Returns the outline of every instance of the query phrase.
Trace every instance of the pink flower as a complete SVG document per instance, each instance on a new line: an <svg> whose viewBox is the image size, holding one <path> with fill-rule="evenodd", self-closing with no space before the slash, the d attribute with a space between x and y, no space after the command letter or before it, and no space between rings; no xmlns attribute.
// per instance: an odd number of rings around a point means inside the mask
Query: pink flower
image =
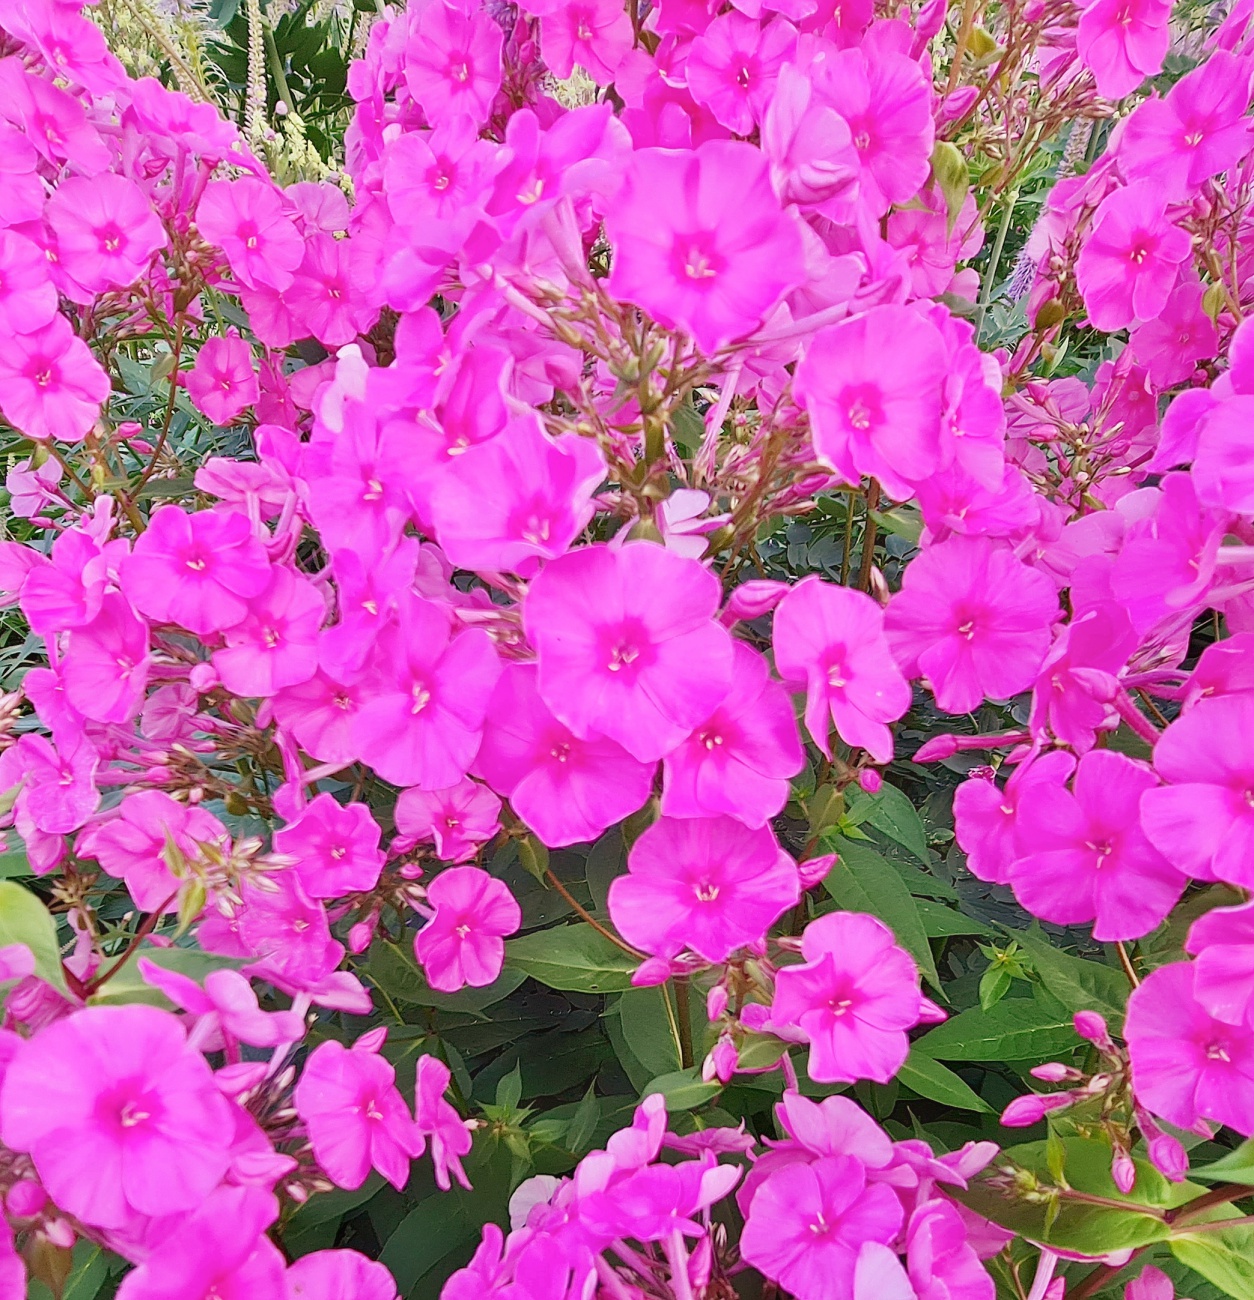
<svg viewBox="0 0 1254 1300"><path fill-rule="evenodd" d="M605 477L605 462L594 441L571 433L552 441L544 433L538 416L513 420L496 438L469 448L437 478L431 491L430 512L439 542L453 564L466 569L511 572L531 578L542 561L563 554L586 527L595 510L593 495Z"/></svg>
<svg viewBox="0 0 1254 1300"><path fill-rule="evenodd" d="M53 834L67 833L82 826L96 809L100 798L95 782L100 756L84 733L72 733L61 738L55 747L42 734L26 733L10 748L0 753L0 792L21 785L14 811L25 814L38 829Z"/></svg>
<svg viewBox="0 0 1254 1300"><path fill-rule="evenodd" d="M366 805L359 803L340 804L329 792L315 797L296 820L274 833L275 852L295 859L294 869L311 898L336 898L346 894L371 890L378 881L385 860L380 849L381 830Z"/></svg>
<svg viewBox="0 0 1254 1300"><path fill-rule="evenodd" d="M389 144L384 157L384 184L389 210L398 222L407 223L423 217L434 217L444 222L481 208L485 188L491 184L495 150L479 137L475 126L467 117L456 117L432 132L407 131Z"/></svg>
<svg viewBox="0 0 1254 1300"><path fill-rule="evenodd" d="M450 1069L435 1056L424 1054L418 1059L415 1082L415 1124L421 1136L430 1139L437 1186L446 1191L450 1188L450 1171L464 1188L471 1188L460 1159L471 1151L472 1141L470 1130L444 1096L451 1080Z"/></svg>
<svg viewBox="0 0 1254 1300"><path fill-rule="evenodd" d="M1020 855L1010 868L1009 881L1022 905L1040 918L1061 926L1094 923L1093 937L1104 942L1142 937L1159 925L1183 892L1188 880L1153 847L1139 826L1139 806L1142 795L1157 784L1149 768L1115 751L1093 750L1081 757L1070 794L1062 785L1036 782L1016 813L1015 835Z"/></svg>
<svg viewBox="0 0 1254 1300"><path fill-rule="evenodd" d="M773 638L777 669L787 681L807 684L806 724L821 752L830 757L829 733L832 721L845 744L865 748L876 762L888 763L893 757L893 737L886 724L901 717L911 705L911 689L892 660L884 632L884 614L878 605L863 593L810 578L791 589L776 611Z"/></svg>
<svg viewBox="0 0 1254 1300"><path fill-rule="evenodd" d="M535 664L511 664L505 668L488 707L482 743L473 769L510 801L513 809L547 847L556 847L595 840L604 830L643 806L651 791L654 765L636 760L617 742L601 736L582 740L552 714L538 695Z"/></svg>
<svg viewBox="0 0 1254 1300"><path fill-rule="evenodd" d="M1254 903L1237 907L1212 909L1195 921L1189 931L1184 950L1196 957L1194 964L1194 995L1211 1016L1229 1023L1240 1024L1254 1005Z"/></svg>
<svg viewBox="0 0 1254 1300"><path fill-rule="evenodd" d="M303 1256L288 1268L286 1277L287 1295L291 1300L396 1300L397 1292L396 1284L386 1266L352 1250L337 1249L319 1251Z"/></svg>
<svg viewBox="0 0 1254 1300"><path fill-rule="evenodd" d="M942 386L949 370L948 354L939 330L915 310L889 304L817 332L798 367L796 386L798 397L810 414L816 453L849 483L858 484L864 474L878 478L891 496L901 501L913 496L912 483L925 479L941 466Z"/></svg>
<svg viewBox="0 0 1254 1300"><path fill-rule="evenodd" d="M752 827L763 825L783 808L790 791L789 779L802 769L805 761L788 693L772 679L765 659L742 642L734 642L732 686L725 701L676 749L665 757L662 812L669 817L713 817L726 814Z"/></svg>
<svg viewBox="0 0 1254 1300"><path fill-rule="evenodd" d="M133 182L109 171L91 177L79 176L60 181L48 201L44 215L55 238L56 259L69 277L91 295L112 288L125 288L140 278L156 253L167 245L165 230L143 191Z"/></svg>
<svg viewBox="0 0 1254 1300"><path fill-rule="evenodd" d="M184 378L185 386L195 405L204 415L218 425L230 425L245 408L256 403L260 395L257 377L253 370L251 351L247 343L235 334L208 339L199 351L192 369Z"/></svg>
<svg viewBox="0 0 1254 1300"><path fill-rule="evenodd" d="M627 874L614 878L609 889L609 912L619 932L632 944L653 955L669 958L688 948L710 962L724 962L736 948L760 942L769 928L799 898L800 888L795 862L781 850L770 828L750 829L730 817L662 818L640 835L629 853Z"/></svg>
<svg viewBox="0 0 1254 1300"><path fill-rule="evenodd" d="M614 550L601 545L587 546L550 562L532 584L524 606L524 627L539 656L539 693L553 713L582 739L600 735L615 740L642 762L653 761L674 748L725 699L731 683L732 647L727 632L713 621L720 597L718 580L699 563L642 540Z"/></svg>
<svg viewBox="0 0 1254 1300"><path fill-rule="evenodd" d="M633 45L631 22L622 6L614 0L527 0L521 7L539 17L541 53L550 72L559 79L569 78L576 63L597 82L604 85L611 83Z"/></svg>
<svg viewBox="0 0 1254 1300"><path fill-rule="evenodd" d="M312 678L318 668L319 630L328 613L324 595L310 580L283 566L272 567L268 587L250 599L248 615L225 631L226 647L213 653L212 662L226 688L239 696L270 697L285 687L295 686Z"/></svg>
<svg viewBox="0 0 1254 1300"><path fill-rule="evenodd" d="M262 1188L223 1186L161 1239L138 1267L124 1278L118 1290L118 1300L250 1300L285 1300L285 1272L283 1255L264 1233L279 1215L275 1197Z"/></svg>
<svg viewBox="0 0 1254 1300"><path fill-rule="evenodd" d="M62 665L62 677L68 701L85 717L96 721L126 723L137 715L142 704L150 670L148 626L134 614L124 596L115 591L105 595L99 612L91 622L71 632L69 648Z"/></svg>
<svg viewBox="0 0 1254 1300"><path fill-rule="evenodd" d="M645 309L663 324L688 331L704 351L713 352L731 340L751 333L783 296L806 279L801 235L793 217L782 211L771 187L767 163L761 152L745 143L715 140L692 152L645 148L632 154L623 188L606 214L606 227L615 251L609 283L611 292Z"/></svg>
<svg viewBox="0 0 1254 1300"><path fill-rule="evenodd" d="M285 212L279 193L272 184L248 176L229 181L211 181L206 187L196 210L196 225L207 240L221 248L236 278L247 288L283 291L290 286L304 253L304 243L292 220Z"/></svg>
<svg viewBox="0 0 1254 1300"><path fill-rule="evenodd" d="M1076 263L1076 279L1093 326L1106 332L1121 329L1137 321L1156 317L1166 306L1181 265L1191 257L1192 245L1189 234L1166 219L1164 194L1159 186L1149 181L1138 181L1109 195L1098 207L1093 226Z"/></svg>
<svg viewBox="0 0 1254 1300"><path fill-rule="evenodd" d="M892 1243L904 1218L901 1204L891 1188L881 1183L868 1184L864 1166L852 1156L835 1155L809 1163L793 1163L773 1172L756 1191L740 1241L743 1258L799 1300L823 1300L853 1294L854 1273L860 1250L865 1243Z"/></svg>
<svg viewBox="0 0 1254 1300"><path fill-rule="evenodd" d="M395 1086L395 1069L377 1053L382 1040L378 1030L357 1039L351 1050L334 1040L321 1043L311 1054L292 1094L296 1108L308 1132L319 1165L337 1186L351 1190L361 1186L373 1166L399 1191L409 1179L410 1161L422 1152L422 1142L406 1104Z"/></svg>
<svg viewBox="0 0 1254 1300"><path fill-rule="evenodd" d="M1204 288L1196 278L1181 280L1172 292L1163 310L1155 319L1136 326L1132 332L1131 343L1138 361L1147 367L1152 382L1157 389L1171 387L1188 378L1194 371L1199 360L1214 357L1218 350L1218 335L1215 324L1203 307Z"/></svg>
<svg viewBox="0 0 1254 1300"><path fill-rule="evenodd" d="M1109 99L1120 99L1139 87L1144 80L1160 71L1169 46L1169 22L1172 0L1088 0L1080 19L1076 37L1076 49L1082 64L1093 71L1099 94Z"/></svg>
<svg viewBox="0 0 1254 1300"><path fill-rule="evenodd" d="M1006 699L1031 685L1050 645L1052 625L1058 614L1057 592L1049 579L986 539L957 537L926 549L907 567L901 592L891 601L884 620L888 641L900 667L908 677L925 676L940 707L949 713L966 713L986 698Z"/></svg>
<svg viewBox="0 0 1254 1300"><path fill-rule="evenodd" d="M272 568L247 516L233 511L206 511L188 514L173 504L156 511L121 567L121 585L134 607L154 621L173 623L201 635L237 625L248 613L248 601L264 591L270 580Z"/></svg>
<svg viewBox="0 0 1254 1300"><path fill-rule="evenodd" d="M1248 742L1254 722L1254 696L1242 694L1201 700L1168 727L1154 748L1154 766L1166 786L1148 790L1141 799L1141 815L1145 832L1156 848L1186 873L1202 880L1220 880L1245 888L1254 887L1254 758Z"/></svg>
<svg viewBox="0 0 1254 1300"><path fill-rule="evenodd" d="M433 843L441 860L454 863L463 862L474 856L480 845L493 837L500 828L501 800L486 786L465 778L456 785L442 790L429 791L413 788L402 791L396 803L395 816L397 831L422 843Z"/></svg>
<svg viewBox="0 0 1254 1300"><path fill-rule="evenodd" d="M459 8L443 0L435 0L423 8L405 49L404 74L409 90L433 125L439 126L460 115L468 116L477 126L485 121L501 82L501 55L503 39L500 27L484 12Z"/></svg>
<svg viewBox="0 0 1254 1300"><path fill-rule="evenodd" d="M93 427L110 392L109 378L83 341L74 334L64 316L56 315L49 323L29 333L0 335L0 408L6 420L27 437L39 441L56 440L73 443L83 438Z"/></svg>
<svg viewBox="0 0 1254 1300"><path fill-rule="evenodd" d="M779 72L777 84L762 121L762 149L770 161L773 183L782 201L817 205L853 193L861 165L858 153L854 150L848 125L838 112L815 94L811 80L793 65L787 63Z"/></svg>
<svg viewBox="0 0 1254 1300"><path fill-rule="evenodd" d="M12 230L0 228L0 325L6 333L31 333L49 324L57 314L57 292L50 275L48 259L43 250L32 241Z"/></svg>
<svg viewBox="0 0 1254 1300"><path fill-rule="evenodd" d="M160 990L178 1007L196 1018L195 1040L203 1050L222 1050L226 1040L262 1047L298 1042L305 1035L304 1017L294 1011L264 1012L260 1008L256 993L248 979L236 970L211 970L204 978L203 988L192 979L174 970L168 970L146 957L140 957L137 966L146 983Z"/></svg>
<svg viewBox="0 0 1254 1300"><path fill-rule="evenodd" d="M976 1251L968 1240L968 1228L960 1210L941 1197L922 1204L911 1214L907 1230L907 1272L917 1300L995 1300L994 1280L985 1269ZM865 1300L891 1300L888 1296L871 1292Z"/></svg>
<svg viewBox="0 0 1254 1300"><path fill-rule="evenodd" d="M432 790L453 786L465 776L478 748L487 705L501 668L489 637L479 629L465 630L453 637L447 610L411 594L401 603L396 622L382 634L369 673L368 694L353 720L352 734L361 758L389 782Z"/></svg>
<svg viewBox="0 0 1254 1300"><path fill-rule="evenodd" d="M1124 1034L1130 1055L1133 1086L1138 1100L1153 1113L1182 1128L1194 1128L1201 1119L1227 1125L1246 1135L1254 1135L1254 1029L1247 1018L1234 1025L1210 1016L1195 996L1195 963L1183 962L1163 966L1150 973L1129 998Z"/></svg>
<svg viewBox="0 0 1254 1300"><path fill-rule="evenodd" d="M48 1026L21 1045L6 1071L0 1097L0 1132L7 1147L30 1154L41 1182L62 1210L98 1228L122 1228L141 1215L154 1216L198 1209L226 1172L234 1127L229 1108L201 1055L189 1047L177 1017L151 1006L88 1007Z"/></svg>
<svg viewBox="0 0 1254 1300"><path fill-rule="evenodd" d="M455 992L464 987L485 987L499 976L504 957L504 937L514 933L522 923L521 911L506 885L477 867L456 867L440 872L427 889L428 902L435 908L435 914L415 939L415 953L432 988L442 992Z"/></svg>
<svg viewBox="0 0 1254 1300"><path fill-rule="evenodd" d="M906 1031L919 1021L921 1003L917 970L911 957L894 943L892 932L875 918L858 913L836 912L809 923L802 937L803 964L780 969L770 1016L774 1032L791 1034L810 1044L809 1073L818 1082L888 1081L898 1072L908 1053Z"/></svg>
<svg viewBox="0 0 1254 1300"><path fill-rule="evenodd" d="M338 347L351 342L359 333L368 330L378 316L377 305L362 289L362 272L354 267L354 254L363 246L350 240L336 239L329 234L317 233L307 239L303 259L283 300L299 324L298 336L311 335L328 347Z"/></svg>
<svg viewBox="0 0 1254 1300"><path fill-rule="evenodd" d="M796 50L796 30L787 22L777 19L765 26L733 10L715 19L692 43L685 66L686 83L694 99L710 109L717 121L739 135L749 135L760 122L771 99L782 66L791 60Z"/></svg>
<svg viewBox="0 0 1254 1300"><path fill-rule="evenodd" d="M1174 1300L1175 1293L1173 1284L1170 1278L1156 1267L1146 1266L1136 1278L1128 1282L1123 1300Z"/></svg>

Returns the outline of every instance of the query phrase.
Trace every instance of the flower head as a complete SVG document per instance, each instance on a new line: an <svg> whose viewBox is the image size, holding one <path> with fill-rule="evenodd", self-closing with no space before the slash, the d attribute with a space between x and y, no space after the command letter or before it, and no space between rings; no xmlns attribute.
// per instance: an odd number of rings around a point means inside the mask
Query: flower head
<svg viewBox="0 0 1254 1300"><path fill-rule="evenodd" d="M521 910L506 885L478 867L455 867L441 872L427 889L428 902L435 908L435 914L415 939L415 953L433 990L452 993L468 985L481 988L492 983L500 973L504 957L504 938L521 927Z"/></svg>

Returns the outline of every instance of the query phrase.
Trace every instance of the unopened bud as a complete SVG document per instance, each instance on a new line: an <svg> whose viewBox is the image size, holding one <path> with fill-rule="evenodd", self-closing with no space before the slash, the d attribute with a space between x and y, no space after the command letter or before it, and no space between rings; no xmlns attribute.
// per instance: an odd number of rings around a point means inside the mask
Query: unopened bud
<svg viewBox="0 0 1254 1300"><path fill-rule="evenodd" d="M1120 1192L1125 1195L1131 1192L1136 1183L1136 1170L1135 1165L1129 1153L1125 1150L1117 1150L1114 1155L1111 1167L1111 1173L1112 1179Z"/></svg>
<svg viewBox="0 0 1254 1300"><path fill-rule="evenodd" d="M1070 1106L1074 1099L1069 1093L1049 1094L1051 1095L1029 1094L1014 1099L1004 1110L1001 1117L1001 1125L1009 1127L1027 1127L1040 1121L1049 1113Z"/></svg>
<svg viewBox="0 0 1254 1300"><path fill-rule="evenodd" d="M1079 1071L1058 1062L1050 1062L1032 1068L1029 1072L1035 1078L1041 1081L1049 1083L1079 1082L1083 1077Z"/></svg>
<svg viewBox="0 0 1254 1300"><path fill-rule="evenodd" d="M1116 1050L1105 1020L1100 1014L1090 1011L1082 1011L1075 1014L1073 1023L1077 1034L1094 1044L1100 1051L1113 1055Z"/></svg>

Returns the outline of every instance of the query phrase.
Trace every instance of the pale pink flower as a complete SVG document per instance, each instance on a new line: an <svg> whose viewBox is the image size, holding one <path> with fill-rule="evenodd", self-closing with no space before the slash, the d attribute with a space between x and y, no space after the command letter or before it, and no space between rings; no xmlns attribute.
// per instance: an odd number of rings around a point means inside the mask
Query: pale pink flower
<svg viewBox="0 0 1254 1300"><path fill-rule="evenodd" d="M481 988L492 983L500 973L504 957L504 937L514 933L522 923L521 910L506 885L477 867L454 867L439 873L427 888L427 898L436 913L415 938L415 953L432 988L442 992L454 992L468 985Z"/></svg>
<svg viewBox="0 0 1254 1300"><path fill-rule="evenodd" d="M12 333L0 336L0 410L10 424L32 440L78 442L92 429L110 392L109 378L85 343L74 333L65 317L56 314L47 324L27 334Z"/></svg>
<svg viewBox="0 0 1254 1300"><path fill-rule="evenodd" d="M248 407L255 404L259 398L258 380L253 370L251 349L245 341L233 333L208 339L199 350L193 367L184 377L185 386L197 408L217 425L229 425Z"/></svg>
<svg viewBox="0 0 1254 1300"><path fill-rule="evenodd" d="M88 295L131 285L144 273L154 254L166 246L166 233L147 196L133 181L109 171L91 177L79 176L60 181L50 197L45 210L46 219L54 237L58 264Z"/></svg>
<svg viewBox="0 0 1254 1300"><path fill-rule="evenodd" d="M315 797L294 821L274 833L275 852L295 860L293 869L312 898L332 898L373 889L382 871L384 856L380 848L381 829L364 803L341 804L328 792Z"/></svg>

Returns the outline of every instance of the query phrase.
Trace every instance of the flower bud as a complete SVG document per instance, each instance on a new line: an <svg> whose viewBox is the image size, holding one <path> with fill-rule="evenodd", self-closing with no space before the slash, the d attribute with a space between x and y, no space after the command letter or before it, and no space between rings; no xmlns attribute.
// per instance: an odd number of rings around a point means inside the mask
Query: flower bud
<svg viewBox="0 0 1254 1300"><path fill-rule="evenodd" d="M716 1021L722 1017L728 1005L728 995L726 987L721 984L717 984L710 991L707 997L707 1020Z"/></svg>
<svg viewBox="0 0 1254 1300"><path fill-rule="evenodd" d="M20 1219L33 1217L39 1213L47 1201L47 1196L42 1186L35 1180L24 1178L11 1187L5 1196L5 1208L12 1217Z"/></svg>
<svg viewBox="0 0 1254 1300"><path fill-rule="evenodd" d="M1079 1072L1058 1062L1051 1062L1034 1067L1028 1072L1036 1079L1049 1083L1076 1082L1080 1081L1083 1077Z"/></svg>
<svg viewBox="0 0 1254 1300"><path fill-rule="evenodd" d="M875 794L881 789L883 782L881 773L877 769L868 768L860 771L858 779L860 787L869 794Z"/></svg>
<svg viewBox="0 0 1254 1300"><path fill-rule="evenodd" d="M1111 1172L1112 1179L1119 1191L1125 1195L1129 1194L1135 1185L1136 1179L1136 1172L1135 1165L1129 1153L1125 1150L1116 1150L1112 1159Z"/></svg>
<svg viewBox="0 0 1254 1300"><path fill-rule="evenodd" d="M1047 1113L1070 1106L1074 1100L1068 1092L1048 1095L1028 1094L1014 1099L1004 1110L1001 1117L1001 1125L1009 1127L1027 1127L1042 1120Z"/></svg>
<svg viewBox="0 0 1254 1300"><path fill-rule="evenodd" d="M1115 1054L1114 1042L1110 1037L1105 1019L1098 1013L1090 1011L1082 1011L1075 1014L1073 1023L1077 1034L1094 1044L1103 1053Z"/></svg>

